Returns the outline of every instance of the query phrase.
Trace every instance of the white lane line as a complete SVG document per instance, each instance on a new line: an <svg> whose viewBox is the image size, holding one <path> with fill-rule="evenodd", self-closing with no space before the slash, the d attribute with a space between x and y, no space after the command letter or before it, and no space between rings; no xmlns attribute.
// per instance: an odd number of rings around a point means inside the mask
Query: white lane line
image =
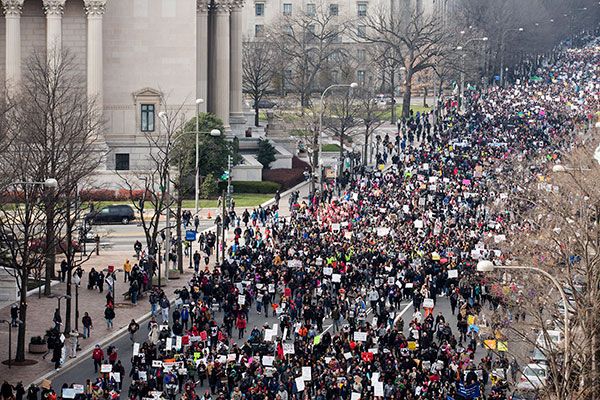
<svg viewBox="0 0 600 400"><path fill-rule="evenodd" d="M402 316L412 305L412 303L408 303L402 311L396 316L394 320L394 324L398 323L397 322Z"/></svg>

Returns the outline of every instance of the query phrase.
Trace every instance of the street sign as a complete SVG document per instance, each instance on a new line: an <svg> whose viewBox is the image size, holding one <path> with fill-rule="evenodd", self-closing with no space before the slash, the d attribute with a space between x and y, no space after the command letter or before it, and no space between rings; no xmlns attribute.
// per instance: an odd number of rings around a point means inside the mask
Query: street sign
<svg viewBox="0 0 600 400"><path fill-rule="evenodd" d="M188 241L195 241L196 239L196 231L191 230L187 230L189 231L186 231L185 240Z"/></svg>

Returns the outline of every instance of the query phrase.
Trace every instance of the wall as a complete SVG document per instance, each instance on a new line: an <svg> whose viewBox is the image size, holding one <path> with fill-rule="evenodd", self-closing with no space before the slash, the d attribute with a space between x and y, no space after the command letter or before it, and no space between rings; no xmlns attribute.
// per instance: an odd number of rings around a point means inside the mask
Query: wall
<svg viewBox="0 0 600 400"><path fill-rule="evenodd" d="M27 61L35 52L42 60L46 60L46 20L42 0L26 0L23 6L21 18L21 45L22 67L23 74L25 77L26 65Z"/></svg>
<svg viewBox="0 0 600 400"><path fill-rule="evenodd" d="M82 77L84 82L86 82L87 46L87 27L85 10L83 0L67 0L62 20L62 44L63 50L67 51L69 56L73 57L73 67L76 73Z"/></svg>
<svg viewBox="0 0 600 400"><path fill-rule="evenodd" d="M190 104L183 110L189 119L195 110L196 64L196 0L119 0L108 2L104 19L104 100L106 123L106 139L110 147L147 146L147 141L135 121L140 107L134 106L133 93L147 87L162 91L165 95L168 108L176 108L182 104ZM157 136L161 131L157 108L155 124ZM136 169L141 166L135 165L130 157L131 168Z"/></svg>

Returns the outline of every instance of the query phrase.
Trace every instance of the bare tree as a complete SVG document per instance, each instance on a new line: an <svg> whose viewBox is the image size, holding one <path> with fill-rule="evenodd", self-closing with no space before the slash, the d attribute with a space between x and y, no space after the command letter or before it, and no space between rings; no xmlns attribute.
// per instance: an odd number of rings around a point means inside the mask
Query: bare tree
<svg viewBox="0 0 600 400"><path fill-rule="evenodd" d="M549 282L547 277L518 279L523 294L517 309L527 312L530 325L547 338L549 330L557 329L570 336L561 343L551 347L547 339L540 343L528 336L527 332L508 324L507 330L520 339L525 339L546 356L550 374L549 384L540 390L549 398L589 399L597 398L600 393L599 377L600 335L600 323L598 314L594 310L600 299L600 193L594 184L600 176L600 168L589 149L579 148L562 159L564 172L550 172L551 163L529 182L519 180L520 174L516 173L511 202L508 225L512 227L502 250L513 263L539 268L555 278L567 298L566 305L558 293L548 293ZM497 210L505 210L508 206L501 196L495 200ZM566 310L568 317L567 324L562 321ZM537 159L531 167L540 165ZM531 166L526 165L522 170L528 170ZM512 306L508 301L506 307Z"/></svg>
<svg viewBox="0 0 600 400"><path fill-rule="evenodd" d="M19 316L22 322L18 329L16 358L17 362L25 360L25 338L27 327L27 295L30 272L41 264L44 260L44 239L45 229L43 209L39 205L41 193L40 186L24 183L38 180L35 156L31 150L28 138L15 122L16 116L12 113L6 118L13 122L9 125L2 125L3 130L2 135L9 138L10 145L3 148L0 152L0 164L5 180L0 187L0 239L3 255L1 263L15 279L19 293Z"/></svg>
<svg viewBox="0 0 600 400"><path fill-rule="evenodd" d="M319 75L325 68L331 57L340 52L344 52L341 43L341 38L345 31L344 24L339 21L338 17L331 14L326 5L316 4L314 9L296 12L292 15L282 17L280 21L270 28L269 35L286 64L286 68L291 71L291 76L286 79L285 84L290 86L300 97L300 102L303 109L310 106L310 93L317 88Z"/></svg>
<svg viewBox="0 0 600 400"><path fill-rule="evenodd" d="M413 75L432 67L436 58L442 55L444 35L442 27L435 17L425 15L414 8L407 20L400 15L391 12L383 6L376 12L368 16L366 20L367 29L362 36L369 42L379 44L382 49L386 49L386 57L404 68L404 74L405 78L402 108L402 116L409 117Z"/></svg>
<svg viewBox="0 0 600 400"><path fill-rule="evenodd" d="M159 120L160 128L153 132L145 133L145 138L151 150L148 155L148 164L145 170L132 175L119 174L122 180L122 184L129 192L132 205L140 215L140 222L144 231L148 253L152 256L156 255L158 244L157 239L160 233L159 225L161 217L165 212L169 213L174 201L169 190L173 180L170 174L170 170L173 166L173 155L185 124L182 113L182 106L170 108L163 96L161 103L162 109L167 111L159 113ZM165 243L168 252L170 249L170 243ZM172 226L166 226L166 230L170 230Z"/></svg>
<svg viewBox="0 0 600 400"><path fill-rule="evenodd" d="M357 90L356 94L358 105L358 115L362 121L362 125L364 129L363 165L367 165L368 161L368 157L369 141L373 132L385 122L385 110L380 107L376 98L373 89L369 87L362 87Z"/></svg>
<svg viewBox="0 0 600 400"><path fill-rule="evenodd" d="M357 119L360 112L359 104L356 101L356 96L353 90L344 90L344 92L328 98L326 105L324 104L324 109L320 112L324 113L325 109L329 107L329 115L323 119L323 123L324 127L331 131L339 140L340 145L339 156L339 161L343 162L344 158L344 145L347 138L351 136L353 130L361 122ZM343 163L337 172L340 177L343 171Z"/></svg>
<svg viewBox="0 0 600 400"><path fill-rule="evenodd" d="M277 71L276 66L275 50L273 44L265 40L249 40L244 42L242 50L243 64L242 62L243 74L243 91L251 96L255 113L255 119L254 123L257 128L259 125L259 102L267 92Z"/></svg>

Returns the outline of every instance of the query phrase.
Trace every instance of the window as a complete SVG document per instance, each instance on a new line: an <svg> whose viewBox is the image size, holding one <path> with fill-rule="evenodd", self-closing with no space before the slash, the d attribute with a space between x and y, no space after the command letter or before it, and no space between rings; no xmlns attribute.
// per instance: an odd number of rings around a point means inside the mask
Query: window
<svg viewBox="0 0 600 400"><path fill-rule="evenodd" d="M287 16L291 16L292 14L292 4L290 3L284 3L283 6L283 15Z"/></svg>
<svg viewBox="0 0 600 400"><path fill-rule="evenodd" d="M141 132L153 132L155 129L155 104L141 104Z"/></svg>
<svg viewBox="0 0 600 400"><path fill-rule="evenodd" d="M284 28L284 33L287 35L292 36L293 34L293 29L291 25L285 25Z"/></svg>
<svg viewBox="0 0 600 400"><path fill-rule="evenodd" d="M313 3L308 3L307 6L306 10L306 14L309 16L315 16L316 14L316 5Z"/></svg>
<svg viewBox="0 0 600 400"><path fill-rule="evenodd" d="M292 80L292 70L290 69L288 69L284 71L284 80L283 84L284 88L288 88L291 84Z"/></svg>
<svg viewBox="0 0 600 400"><path fill-rule="evenodd" d="M366 36L366 26L364 25L358 25L357 28L357 36L361 38L367 37Z"/></svg>
<svg viewBox="0 0 600 400"><path fill-rule="evenodd" d="M264 25L260 24L256 24L255 27L255 37L260 37L264 36Z"/></svg>
<svg viewBox="0 0 600 400"><path fill-rule="evenodd" d="M338 4L330 4L329 7L329 12L330 16L338 16L339 14L339 8Z"/></svg>
<svg viewBox="0 0 600 400"><path fill-rule="evenodd" d="M364 84L365 80L365 72L364 70L361 70L357 71L357 81L362 84Z"/></svg>
<svg viewBox="0 0 600 400"><path fill-rule="evenodd" d="M130 168L129 157L131 156L127 153L119 153L115 154L115 170L129 170Z"/></svg>
<svg viewBox="0 0 600 400"><path fill-rule="evenodd" d="M255 6L255 15L258 16L264 16L265 3L256 3Z"/></svg>
<svg viewBox="0 0 600 400"><path fill-rule="evenodd" d="M334 84L340 83L339 82L339 72L336 70L335 70L331 72L331 77Z"/></svg>
<svg viewBox="0 0 600 400"><path fill-rule="evenodd" d="M366 53L365 49L358 49L357 52L357 57L359 61L365 61L366 59Z"/></svg>
<svg viewBox="0 0 600 400"><path fill-rule="evenodd" d="M367 15L367 3L363 2L359 2L358 5L358 11L357 9L358 15L359 17L363 17Z"/></svg>

